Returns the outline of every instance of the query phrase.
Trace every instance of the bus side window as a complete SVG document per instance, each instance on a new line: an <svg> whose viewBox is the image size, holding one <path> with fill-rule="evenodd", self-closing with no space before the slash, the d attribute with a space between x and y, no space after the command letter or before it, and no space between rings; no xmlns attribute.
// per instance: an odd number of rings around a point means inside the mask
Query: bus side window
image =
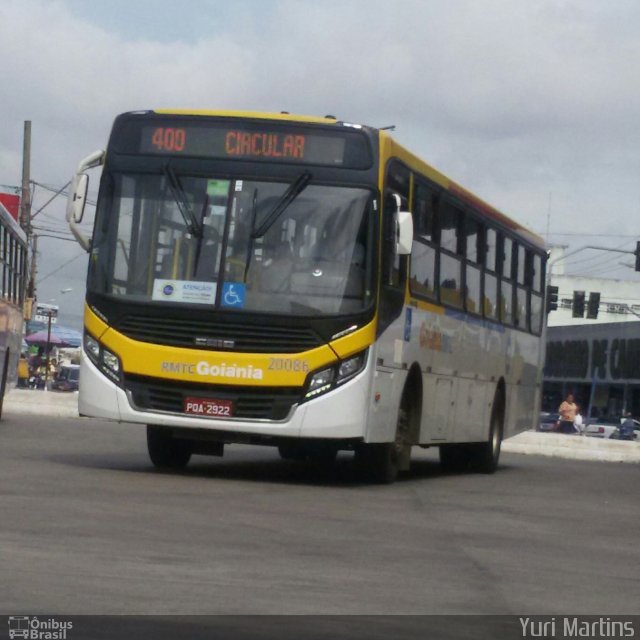
<svg viewBox="0 0 640 640"><path fill-rule="evenodd" d="M513 241L503 235L501 237L500 267L501 275L499 299L501 321L506 324L510 325L514 325L514 305L513 300L514 296L513 277Z"/></svg>
<svg viewBox="0 0 640 640"><path fill-rule="evenodd" d="M483 255L484 251L483 244L483 226L473 217L467 213L464 224L464 234L466 265L465 272L465 302L466 310L471 313L478 314L482 314L481 299L481 270L480 266L483 261Z"/></svg>
<svg viewBox="0 0 640 640"><path fill-rule="evenodd" d="M463 305L462 270L462 261L460 253L464 244L461 240L461 228L462 212L450 202L446 202L439 215L440 245L440 261L439 265L440 297L442 303L461 309Z"/></svg>
<svg viewBox="0 0 640 640"><path fill-rule="evenodd" d="M514 316L515 325L521 328L525 329L529 326L527 314L528 306L528 298L525 277L525 265L526 257L525 248L518 244L514 244L515 288L515 301Z"/></svg>
<svg viewBox="0 0 640 640"><path fill-rule="evenodd" d="M421 182L417 182L415 187L412 211L414 220L414 239L411 257L410 282L411 294L432 299L437 298L436 263L436 231L435 220L438 202L436 193Z"/></svg>
<svg viewBox="0 0 640 640"><path fill-rule="evenodd" d="M499 315L498 294L497 263L497 246L498 238L496 230L490 227L486 229L484 248L484 261L485 267L483 285L484 296L483 303L484 316L492 320L497 320Z"/></svg>
<svg viewBox="0 0 640 640"><path fill-rule="evenodd" d="M541 254L531 254L530 272L531 294L531 331L536 334L540 333L542 328L543 312L543 301L544 277Z"/></svg>

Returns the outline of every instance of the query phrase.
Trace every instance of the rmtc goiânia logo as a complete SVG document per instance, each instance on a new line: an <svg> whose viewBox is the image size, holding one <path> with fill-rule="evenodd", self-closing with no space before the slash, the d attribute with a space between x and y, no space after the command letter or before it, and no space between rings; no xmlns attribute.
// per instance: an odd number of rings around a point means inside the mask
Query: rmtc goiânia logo
<svg viewBox="0 0 640 640"><path fill-rule="evenodd" d="M63 621L52 618L40 619L36 616L9 616L8 621L10 639L45 640L68 640L67 631L72 630L73 623L69 621Z"/></svg>

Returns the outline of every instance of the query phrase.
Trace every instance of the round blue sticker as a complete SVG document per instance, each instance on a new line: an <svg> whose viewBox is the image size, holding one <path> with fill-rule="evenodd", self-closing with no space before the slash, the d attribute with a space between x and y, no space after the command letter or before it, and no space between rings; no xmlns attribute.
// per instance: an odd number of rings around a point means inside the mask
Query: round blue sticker
<svg viewBox="0 0 640 640"><path fill-rule="evenodd" d="M172 284L168 284L163 287L163 294L167 296L169 296L173 294L174 290L174 286Z"/></svg>

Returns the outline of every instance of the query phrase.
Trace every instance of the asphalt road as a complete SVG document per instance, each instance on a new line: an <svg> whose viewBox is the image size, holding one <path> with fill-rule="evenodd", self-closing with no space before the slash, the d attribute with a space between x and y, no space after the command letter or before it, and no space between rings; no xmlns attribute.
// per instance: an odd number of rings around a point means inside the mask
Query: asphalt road
<svg viewBox="0 0 640 640"><path fill-rule="evenodd" d="M638 465L576 461L510 454L504 456L500 470L493 476L442 474L432 451L417 451L411 473L389 487L360 483L346 453L332 470L281 461L274 449L230 446L223 459L195 457L184 474L155 472L147 458L144 428L95 420L7 414L0 425L0 612L75 614L276 614L591 614L637 614L640 600L640 494Z"/></svg>

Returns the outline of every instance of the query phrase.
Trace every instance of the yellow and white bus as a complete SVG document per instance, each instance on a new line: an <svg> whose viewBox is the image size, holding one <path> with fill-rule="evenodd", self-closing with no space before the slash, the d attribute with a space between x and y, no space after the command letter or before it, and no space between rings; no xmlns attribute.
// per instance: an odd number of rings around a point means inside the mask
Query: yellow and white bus
<svg viewBox="0 0 640 640"><path fill-rule="evenodd" d="M371 477L388 483L409 466L412 446L439 446L442 464L495 471L503 438L534 426L539 409L544 323L545 250L543 240L481 201L395 142L387 131L325 118L251 112L154 110L126 113L116 117L106 152L98 151L79 163L66 213L73 234L90 253L85 312L79 407L81 414L146 425L149 456L157 467L183 467L193 454L222 455L224 444L245 443L277 446L282 457L333 459L338 450L351 450ZM80 229L88 185L87 169L103 166L92 238Z"/></svg>
<svg viewBox="0 0 640 640"><path fill-rule="evenodd" d="M8 385L12 385L16 381L23 333L23 305L25 301L28 253L27 236L5 207L0 202L0 417L2 413L3 398Z"/></svg>

